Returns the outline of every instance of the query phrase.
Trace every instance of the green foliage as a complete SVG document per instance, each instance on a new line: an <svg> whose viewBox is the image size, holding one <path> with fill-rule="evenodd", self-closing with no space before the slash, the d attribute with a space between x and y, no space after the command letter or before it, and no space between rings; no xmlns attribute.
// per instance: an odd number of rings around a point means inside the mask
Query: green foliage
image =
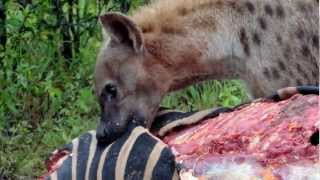
<svg viewBox="0 0 320 180"><path fill-rule="evenodd" d="M124 3L130 2L129 13L145 2L141 0L130 1L122 0L94 1L78 0L72 8L72 14L75 18L71 21L68 16L70 5L65 0L60 13L63 18L53 9L52 1L44 0L33 0L31 4L23 6L15 1L6 1L6 21L7 39L5 52L1 47L0 56L0 169L0 178L21 179L31 179L44 173L44 161L50 152L90 129L94 129L98 120L99 110L92 88L93 70L97 52L101 41L101 35L97 20L97 16L104 11L125 9ZM194 86L182 91L168 95L163 102L164 106L186 110L204 109L214 106L231 106L239 103L246 98L241 84L237 81L214 81ZM63 53L64 41L62 34L65 33L60 18L67 20L72 42L72 60L66 59ZM79 47L76 40L77 34L79 38Z"/></svg>
<svg viewBox="0 0 320 180"><path fill-rule="evenodd" d="M244 101L248 98L245 91L242 83L239 81L232 80L234 81L211 81L192 86L181 91L169 94L163 101L163 106L173 108L180 109L186 111L191 111L205 109L209 108L222 106L227 107L231 107L239 104Z"/></svg>

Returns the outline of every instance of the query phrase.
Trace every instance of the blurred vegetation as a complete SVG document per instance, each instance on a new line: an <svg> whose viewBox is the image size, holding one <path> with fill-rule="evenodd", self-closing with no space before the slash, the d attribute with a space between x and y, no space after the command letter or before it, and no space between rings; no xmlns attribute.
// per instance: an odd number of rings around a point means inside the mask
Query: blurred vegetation
<svg viewBox="0 0 320 180"><path fill-rule="evenodd" d="M99 14L108 11L119 11L130 14L132 10L148 2L144 0L99 0L95 1L79 0L0 0L0 179L27 179L34 178L44 173L44 161L50 152L76 137L89 129L94 129L98 120L99 110L92 89L93 70L97 52L101 41L101 30L97 18ZM180 92L170 94L163 102L164 106L186 110L192 110L208 108L214 106L230 106L238 104L246 98L245 93L240 82L236 81L221 82L214 81L194 86Z"/></svg>

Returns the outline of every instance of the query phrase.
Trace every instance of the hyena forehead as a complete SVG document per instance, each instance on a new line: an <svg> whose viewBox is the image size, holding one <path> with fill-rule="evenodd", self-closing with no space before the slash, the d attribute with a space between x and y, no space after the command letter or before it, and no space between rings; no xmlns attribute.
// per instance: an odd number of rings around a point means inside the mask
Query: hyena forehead
<svg viewBox="0 0 320 180"><path fill-rule="evenodd" d="M98 56L98 63L104 64L107 65L113 65L120 64L134 56L135 54L133 49L125 44L117 44L109 40L105 40L100 50L100 52Z"/></svg>
<svg viewBox="0 0 320 180"><path fill-rule="evenodd" d="M129 46L118 44L112 44L112 42L106 42L102 47L98 56L98 60L96 64L95 73L95 88L97 95L101 94L102 89L104 88L106 84L114 84L120 86L125 86L126 90L134 89L137 79L140 75L139 74L143 73L142 62L142 56L135 53Z"/></svg>

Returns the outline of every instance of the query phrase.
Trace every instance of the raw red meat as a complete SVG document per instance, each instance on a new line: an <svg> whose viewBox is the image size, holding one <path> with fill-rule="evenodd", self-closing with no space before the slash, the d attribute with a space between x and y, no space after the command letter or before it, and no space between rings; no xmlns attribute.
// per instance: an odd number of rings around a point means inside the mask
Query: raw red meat
<svg viewBox="0 0 320 180"><path fill-rule="evenodd" d="M47 173L46 173L38 178L38 180L42 180L46 179L45 177L49 176L60 167L67 158L70 153L68 150L66 150L60 149L62 150L57 150L51 153L51 156L45 161L45 165L47 168Z"/></svg>
<svg viewBox="0 0 320 180"><path fill-rule="evenodd" d="M180 177L184 180L204 179L231 180L238 180L242 179L247 180L260 179L269 180L286 179L290 180L303 179L320 179L320 169L318 145L319 141L319 132L318 128L319 124L319 95L295 95L289 99L277 102L269 101L256 101L249 104L240 106L231 112L211 110L205 113L227 112L221 114L217 117L200 121L199 123L177 128L173 127L172 132L161 139L167 143L175 155L178 169L180 169ZM46 163L48 171L45 175L38 179L42 179L61 168L66 161L67 157L71 155L72 148L64 148L54 152ZM170 123L172 119L179 121L185 117L190 118L194 117L193 113L183 113L178 116L169 113L163 118ZM82 141L81 147L88 149L91 143L86 141ZM64 167L66 172L70 168L67 162ZM94 163L99 163L99 159L97 159ZM85 135L78 137L83 139ZM195 114L197 118L201 117Z"/></svg>
<svg viewBox="0 0 320 180"><path fill-rule="evenodd" d="M235 111L221 114L215 118L203 121L197 125L183 129L179 131L172 132L163 139L172 149L176 157L176 161L183 165L185 171L189 171L195 176L201 176L216 179L231 179L237 177L236 179L258 178L269 179L279 179L316 178L320 178L318 146L310 144L310 137L317 131L319 116L319 96L315 95L295 95L289 99L280 102L264 101L259 101L239 107Z"/></svg>

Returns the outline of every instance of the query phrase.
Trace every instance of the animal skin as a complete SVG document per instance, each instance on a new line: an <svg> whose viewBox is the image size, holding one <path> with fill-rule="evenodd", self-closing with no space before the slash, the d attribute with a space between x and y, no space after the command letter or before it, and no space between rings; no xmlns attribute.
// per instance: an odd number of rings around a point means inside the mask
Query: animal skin
<svg viewBox="0 0 320 180"><path fill-rule="evenodd" d="M95 90L101 106L102 113L100 123L97 129L97 138L102 141L111 141L124 132L129 123L136 123L149 128L152 123L162 98L170 92L181 89L204 80L217 79L242 79L247 85L249 94L255 97L265 96L282 87L302 85L313 85L318 84L319 76L319 0L174 0L161 0L144 7L137 11L130 17L117 13L108 13L100 17L101 23L108 36L104 41L99 54L95 70Z"/></svg>

